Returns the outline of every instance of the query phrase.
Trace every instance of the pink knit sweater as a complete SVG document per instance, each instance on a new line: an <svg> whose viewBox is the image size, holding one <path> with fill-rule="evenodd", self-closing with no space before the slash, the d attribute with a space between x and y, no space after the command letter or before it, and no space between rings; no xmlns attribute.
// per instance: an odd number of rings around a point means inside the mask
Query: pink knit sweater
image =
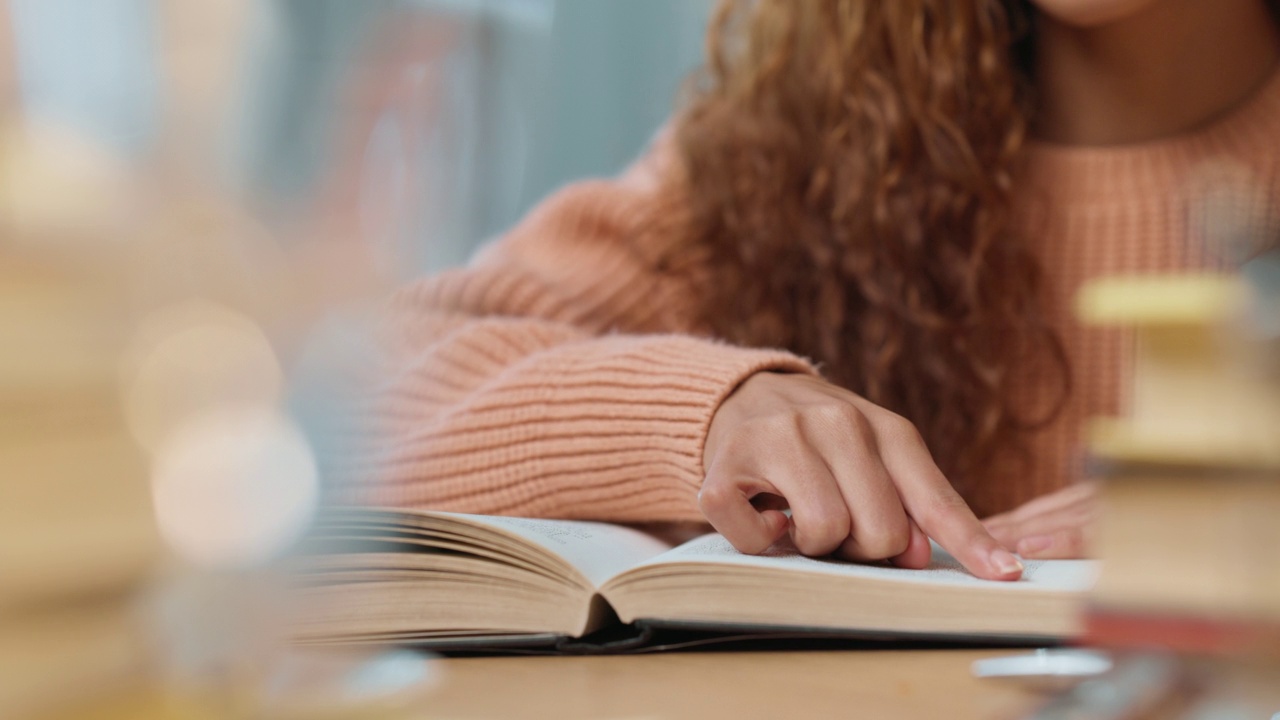
<svg viewBox="0 0 1280 720"><path fill-rule="evenodd" d="M719 403L745 378L764 369L815 373L809 362L782 350L738 348L707 337L692 320L692 292L652 269L630 231L643 217L662 182L675 170L671 148L662 140L619 178L576 183L549 197L510 232L478 255L467 267L419 281L396 296L385 327L393 364L384 381L377 432L382 448L363 502L480 513L633 521L701 519L696 502L706 430ZM1136 146L1074 149L1033 144L1019 221L1036 246L1051 277L1049 307L1067 345L1075 389L1064 414L1032 440L1037 470L1030 476L993 478L970 500L981 513L1003 510L1071 482L1080 475L1079 434L1088 416L1125 412L1130 346L1125 334L1081 328L1071 317L1070 301L1082 281L1104 275L1171 271L1221 265L1216 245L1198 226L1200 190L1217 177L1247 178L1250 192L1234 195L1243 215L1272 216L1280 201L1280 74L1232 115L1190 135ZM1045 388L1023 388L1018 402L1042 403Z"/></svg>

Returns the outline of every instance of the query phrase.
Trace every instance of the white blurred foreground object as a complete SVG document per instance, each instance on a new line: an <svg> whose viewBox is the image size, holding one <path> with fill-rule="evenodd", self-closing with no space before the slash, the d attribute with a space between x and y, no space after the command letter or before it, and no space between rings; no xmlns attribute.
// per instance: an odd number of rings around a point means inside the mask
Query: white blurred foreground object
<svg viewBox="0 0 1280 720"><path fill-rule="evenodd" d="M258 225L223 198L142 173L87 139L60 129L0 119L0 368L0 638L0 718L43 716L147 687L199 697L196 708L238 707L242 712L205 717L260 716L255 688L272 675L284 642L277 619L288 603L272 569L306 530L319 500L319 473L310 442L285 409L289 339L298 337L338 299L331 276L363 277L361 257L352 253L294 256L280 251ZM368 284L344 284L342 299L367 291Z"/></svg>
<svg viewBox="0 0 1280 720"><path fill-rule="evenodd" d="M275 352L264 331L251 318L209 301L190 300L153 311L140 324L123 368L125 414L134 438L151 454L153 499L158 526L169 547L186 563L219 568L256 566L283 555L305 530L319 499L317 468L307 439L280 407L283 400L283 373Z"/></svg>
<svg viewBox="0 0 1280 720"><path fill-rule="evenodd" d="M1081 679L1100 675L1110 670L1114 666L1109 656L1098 651L1078 649L1048 649L1042 648L1034 652L975 661L971 667L972 675L980 678L1016 680L1027 684L1048 689L1058 689L1073 684Z"/></svg>
<svg viewBox="0 0 1280 720"><path fill-rule="evenodd" d="M422 708L421 699L439 685L439 666L431 655L403 650L361 655L341 652L299 651L281 656L271 668L257 694L256 709L261 715L282 720L304 719L393 717L400 713Z"/></svg>
<svg viewBox="0 0 1280 720"><path fill-rule="evenodd" d="M211 412L177 429L155 457L153 471L153 495L159 531L172 549L188 562L215 567L251 566L266 562L286 552L307 528L317 506L318 484L315 462L305 437L289 419L265 407Z"/></svg>

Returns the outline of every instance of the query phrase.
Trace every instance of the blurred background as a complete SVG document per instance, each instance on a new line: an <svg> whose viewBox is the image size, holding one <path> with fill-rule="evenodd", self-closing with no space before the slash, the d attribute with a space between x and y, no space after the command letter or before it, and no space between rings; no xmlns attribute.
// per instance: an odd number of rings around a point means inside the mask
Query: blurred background
<svg viewBox="0 0 1280 720"><path fill-rule="evenodd" d="M217 160L205 169L273 225L284 227L310 215L318 199L336 194L379 218L357 226L363 240L411 259L404 272L414 274L461 261L478 242L510 225L535 201L569 179L613 173L637 153L670 111L680 80L698 63L709 0L222 0L216 4L157 0L8 0L13 90L24 114L66 125L136 162L151 155L176 124Z"/></svg>
<svg viewBox="0 0 1280 720"><path fill-rule="evenodd" d="M334 476L347 429L326 425L344 399L331 380L360 349L367 302L406 279L459 263L553 189L574 178L615 173L637 154L669 114L682 79L698 63L708 0L0 0L0 639L0 717L182 717L285 716L282 712L231 712L234 695L278 681L261 669L280 624L271 620L274 568L304 531ZM192 700L173 711L173 694L154 704L89 715L90 699L158 684Z"/></svg>

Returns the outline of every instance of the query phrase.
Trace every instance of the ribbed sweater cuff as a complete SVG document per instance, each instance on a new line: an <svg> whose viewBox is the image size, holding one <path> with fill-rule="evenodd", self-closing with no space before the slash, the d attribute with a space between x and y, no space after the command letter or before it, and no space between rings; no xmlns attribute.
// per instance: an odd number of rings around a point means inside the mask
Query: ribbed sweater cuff
<svg viewBox="0 0 1280 720"><path fill-rule="evenodd" d="M592 430L611 437L591 443L595 448L614 448L613 457L602 461L601 475L599 489L613 488L599 494L571 481L558 489L566 494L555 504L584 516L623 520L703 520L695 501L704 476L703 451L711 420L724 399L752 374L764 371L817 374L811 363L784 351L743 348L703 339L674 335L625 338L601 338L585 342L592 348L573 359L573 366L546 378L553 387L545 417L552 419L574 414L600 415ZM636 464L628 467L627 457L634 458ZM576 344L561 349L572 353Z"/></svg>
<svg viewBox="0 0 1280 720"><path fill-rule="evenodd" d="M396 442L386 482L375 491L381 503L480 513L625 521L702 521L695 499L703 478L702 452L710 422L721 401L753 373L764 371L816 373L808 362L784 351L738 348L717 342L680 335L607 336L569 342L523 358L494 378L460 407L422 425ZM463 365L484 365L485 357L457 358L466 348L459 343L450 347L448 364L459 366L447 373L457 378Z"/></svg>

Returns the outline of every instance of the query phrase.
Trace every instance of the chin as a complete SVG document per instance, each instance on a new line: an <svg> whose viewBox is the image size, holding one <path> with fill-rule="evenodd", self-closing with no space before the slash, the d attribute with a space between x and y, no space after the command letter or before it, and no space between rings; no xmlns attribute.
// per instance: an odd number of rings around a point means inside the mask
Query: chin
<svg viewBox="0 0 1280 720"><path fill-rule="evenodd" d="M1120 21L1136 14L1150 6L1156 4L1159 0L1031 0L1032 5L1055 20L1063 24L1076 27L1095 27Z"/></svg>

